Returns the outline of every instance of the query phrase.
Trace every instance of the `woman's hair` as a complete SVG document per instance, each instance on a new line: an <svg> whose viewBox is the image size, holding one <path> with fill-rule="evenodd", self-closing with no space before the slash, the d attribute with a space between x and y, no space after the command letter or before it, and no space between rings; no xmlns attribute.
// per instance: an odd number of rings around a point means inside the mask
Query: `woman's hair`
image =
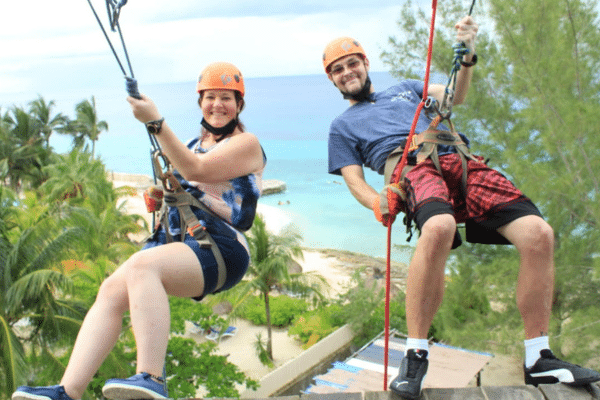
<svg viewBox="0 0 600 400"><path fill-rule="evenodd" d="M240 131L244 132L245 131L245 127L244 125L239 118L239 114L243 110L245 106L245 102L243 97L240 92L239 93L236 89L234 92L236 103L240 107L240 111L238 114L238 122L237 127ZM204 91L199 92L198 104L201 108L201 104L203 97Z"/></svg>

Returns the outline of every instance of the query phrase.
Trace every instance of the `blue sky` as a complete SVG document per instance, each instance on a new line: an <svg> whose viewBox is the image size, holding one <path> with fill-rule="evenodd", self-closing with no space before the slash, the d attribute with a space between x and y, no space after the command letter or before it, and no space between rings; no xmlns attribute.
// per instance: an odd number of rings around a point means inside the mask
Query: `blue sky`
<svg viewBox="0 0 600 400"><path fill-rule="evenodd" d="M253 1L243 0L204 1L192 0L160 1L156 0L129 0L122 9L120 21L135 73L140 85L195 80L202 68L211 61L226 60L238 65L246 77L258 77L315 74L322 73L321 56L324 47L329 40L344 35L356 37L369 53L373 72L387 70L378 58L389 37L397 34L396 22L400 15L402 2L387 0L379 1L375 4L362 0L299 0L291 2L276 0ZM0 61L0 97L15 93L30 99L40 94L84 86L90 88L116 85L122 89L123 77L86 0L64 0L59 2L45 1L10 1L3 4L3 22L0 26L0 42L2 46ZM104 0L91 0L105 26L108 21ZM124 61L118 36L112 32L110 36L120 57Z"/></svg>

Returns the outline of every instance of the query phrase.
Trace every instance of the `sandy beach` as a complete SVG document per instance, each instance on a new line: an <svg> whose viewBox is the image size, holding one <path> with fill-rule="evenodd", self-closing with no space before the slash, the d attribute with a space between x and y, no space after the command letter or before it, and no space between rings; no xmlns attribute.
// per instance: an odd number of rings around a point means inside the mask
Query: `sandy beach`
<svg viewBox="0 0 600 400"><path fill-rule="evenodd" d="M341 251L332 251L321 249L306 249L303 253L303 259L297 260L304 272L313 272L321 274L330 286L329 296L337 296L350 281L352 273L360 265L370 265L364 279L372 279L386 269L384 261ZM265 339L268 331L265 326L256 326L245 320L238 319L233 323L238 330L234 336L221 338L217 347L217 354L228 355L229 361L235 364L248 376L258 381L272 370L261 364L256 354L254 346L258 333ZM522 366L520 359L497 354L482 371L482 384L486 386L504 386L523 385ZM137 195L123 197L123 206L127 213L143 216L150 227L152 220L151 214L147 213L143 199L143 192L148 185L152 184L151 178L144 175L120 174L110 174L114 187L129 186L136 189ZM286 329L273 329L273 350L275 369L302 353L303 349L298 341L288 335ZM288 224L292 222L290 216L283 210L273 206L259 204L257 212L263 216L268 229L277 234ZM392 275L395 290L403 290L407 271L395 270ZM199 341L207 340L203 332L197 332L190 322L187 336ZM134 239L139 240L146 234L142 233Z"/></svg>

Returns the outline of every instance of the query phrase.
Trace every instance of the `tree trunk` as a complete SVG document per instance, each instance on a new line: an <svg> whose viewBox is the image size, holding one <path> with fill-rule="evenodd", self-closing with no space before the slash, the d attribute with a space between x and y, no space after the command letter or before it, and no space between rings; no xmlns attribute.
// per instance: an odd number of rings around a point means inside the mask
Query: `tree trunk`
<svg viewBox="0 0 600 400"><path fill-rule="evenodd" d="M267 325L268 332L267 343L267 353L271 361L273 360L272 345L272 333L271 320L270 309L269 296L268 292L264 294L265 302L266 321Z"/></svg>

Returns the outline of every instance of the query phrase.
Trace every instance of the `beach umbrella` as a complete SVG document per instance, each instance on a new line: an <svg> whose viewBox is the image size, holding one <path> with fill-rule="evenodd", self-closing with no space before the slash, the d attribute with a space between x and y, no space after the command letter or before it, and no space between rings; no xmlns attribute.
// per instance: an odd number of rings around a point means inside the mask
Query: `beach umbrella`
<svg viewBox="0 0 600 400"><path fill-rule="evenodd" d="M288 264L288 272L291 274L299 274L303 272L303 268L302 267L297 261L293 260Z"/></svg>

